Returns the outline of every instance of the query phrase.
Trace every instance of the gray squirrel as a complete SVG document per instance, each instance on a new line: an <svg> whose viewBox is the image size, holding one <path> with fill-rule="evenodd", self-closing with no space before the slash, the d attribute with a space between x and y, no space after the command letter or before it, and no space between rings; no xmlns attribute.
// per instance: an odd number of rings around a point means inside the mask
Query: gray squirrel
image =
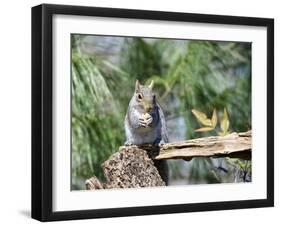
<svg viewBox="0 0 281 226"><path fill-rule="evenodd" d="M133 96L130 101L125 119L125 126L126 140L125 145L129 145L136 144L134 145L149 144L163 144L168 142L168 136L165 118L162 109L156 99L156 97L153 91L153 80L149 86L144 86L140 84L138 80L136 80L135 91Z"/></svg>
<svg viewBox="0 0 281 226"><path fill-rule="evenodd" d="M126 140L125 145L136 145L149 144L160 145L168 142L168 134L164 114L162 109L157 101L155 94L153 92L153 81L147 86L141 85L138 80L136 80L135 87L135 91L132 98L131 98L125 118L125 126ZM159 161L155 160L154 163L158 170L160 175L164 182L168 185L168 163L164 160Z"/></svg>

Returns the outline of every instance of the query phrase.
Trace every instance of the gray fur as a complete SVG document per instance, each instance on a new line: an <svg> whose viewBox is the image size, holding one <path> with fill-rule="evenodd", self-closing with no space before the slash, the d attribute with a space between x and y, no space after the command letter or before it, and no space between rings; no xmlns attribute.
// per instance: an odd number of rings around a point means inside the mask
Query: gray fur
<svg viewBox="0 0 281 226"><path fill-rule="evenodd" d="M153 83L149 86L144 86L140 85L137 80L135 92L129 104L127 112L125 119L126 145L137 144L135 145L148 144L162 144L168 142L168 135L167 131L165 118L162 110L159 104L153 96L154 96L152 89ZM149 113L149 118L147 121L150 123L145 124L142 117L144 113ZM143 102L138 102L138 94L141 94ZM146 111L146 107L149 104L150 108L149 112ZM146 105L143 103L148 103Z"/></svg>

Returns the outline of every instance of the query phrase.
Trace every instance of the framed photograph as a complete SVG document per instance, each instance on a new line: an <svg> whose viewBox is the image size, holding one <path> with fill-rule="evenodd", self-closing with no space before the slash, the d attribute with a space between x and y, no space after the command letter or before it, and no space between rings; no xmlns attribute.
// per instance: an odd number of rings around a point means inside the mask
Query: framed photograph
<svg viewBox="0 0 281 226"><path fill-rule="evenodd" d="M274 206L274 23L273 19L124 9L42 4L32 8L32 217L41 221L47 221L172 213L266 207Z"/></svg>

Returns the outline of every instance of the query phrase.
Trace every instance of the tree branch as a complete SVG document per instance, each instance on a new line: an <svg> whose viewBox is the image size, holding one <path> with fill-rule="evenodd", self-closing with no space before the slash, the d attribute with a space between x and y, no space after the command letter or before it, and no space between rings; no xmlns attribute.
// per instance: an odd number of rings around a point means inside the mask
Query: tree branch
<svg viewBox="0 0 281 226"><path fill-rule="evenodd" d="M167 175L167 171L165 159L179 159L190 160L194 157L232 157L246 159L251 159L251 148L252 136L251 131L241 133L233 133L226 136L214 136L206 137L179 142L169 143L160 146L150 145L144 145L138 146L134 145L130 146L121 146L118 152L114 153L108 160L103 163L103 169L106 180L105 184L101 182L94 176L85 182L87 190L88 189L122 188L143 187L165 186L165 178Z"/></svg>
<svg viewBox="0 0 281 226"><path fill-rule="evenodd" d="M251 159L251 149L252 135L251 131L241 133L232 133L226 136L214 136L206 137L179 142L170 143L162 145L159 152L159 154L154 158L158 160L163 159L182 159L189 160L195 157L229 157L240 158L248 160Z"/></svg>

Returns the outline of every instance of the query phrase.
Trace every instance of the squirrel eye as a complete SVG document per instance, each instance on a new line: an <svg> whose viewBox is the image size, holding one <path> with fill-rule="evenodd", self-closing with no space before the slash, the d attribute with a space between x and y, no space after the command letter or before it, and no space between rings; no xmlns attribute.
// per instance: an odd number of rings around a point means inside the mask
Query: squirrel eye
<svg viewBox="0 0 281 226"><path fill-rule="evenodd" d="M140 94L138 94L138 99L141 100L142 99L142 95Z"/></svg>

